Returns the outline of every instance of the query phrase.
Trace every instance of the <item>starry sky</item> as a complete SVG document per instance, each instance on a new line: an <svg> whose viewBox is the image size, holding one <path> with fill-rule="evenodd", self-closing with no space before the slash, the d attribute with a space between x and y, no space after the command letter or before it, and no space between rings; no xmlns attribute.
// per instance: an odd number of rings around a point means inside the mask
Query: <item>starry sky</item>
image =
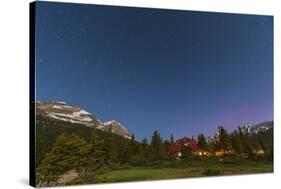
<svg viewBox="0 0 281 189"><path fill-rule="evenodd" d="M135 134L136 139L140 140L145 137L150 138L154 130L158 130L163 138L168 138L172 132L176 138L184 136L196 136L201 132L208 136L216 132L218 125L222 125L230 131L242 125L249 123L257 123L268 120L273 120L273 17L265 16L182 11L75 4L37 2L36 7L36 100L55 100L64 101L68 104L77 105L94 114L102 121L117 120Z"/></svg>

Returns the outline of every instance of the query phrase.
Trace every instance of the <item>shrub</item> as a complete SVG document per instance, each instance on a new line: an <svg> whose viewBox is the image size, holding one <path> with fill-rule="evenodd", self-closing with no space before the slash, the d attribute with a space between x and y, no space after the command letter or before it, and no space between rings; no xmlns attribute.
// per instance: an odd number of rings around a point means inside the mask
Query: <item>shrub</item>
<svg viewBox="0 0 281 189"><path fill-rule="evenodd" d="M206 169L203 171L203 175L210 176L214 176L222 174L221 173L221 171L217 169Z"/></svg>

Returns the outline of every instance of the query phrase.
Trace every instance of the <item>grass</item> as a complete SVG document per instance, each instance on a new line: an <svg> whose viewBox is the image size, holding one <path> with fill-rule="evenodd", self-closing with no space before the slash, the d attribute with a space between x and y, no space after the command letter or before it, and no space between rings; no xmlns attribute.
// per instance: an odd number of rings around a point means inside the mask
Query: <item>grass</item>
<svg viewBox="0 0 281 189"><path fill-rule="evenodd" d="M183 161L164 163L162 167L159 163L158 167L157 165L142 167L132 167L128 169L114 170L101 174L95 175L95 183L121 182L128 181L156 180L161 179L172 179L181 178L200 177L205 176L228 175L247 174L262 173L266 173L273 172L273 166L272 162L258 162L246 160L234 162L221 162L217 160L183 160Z"/></svg>

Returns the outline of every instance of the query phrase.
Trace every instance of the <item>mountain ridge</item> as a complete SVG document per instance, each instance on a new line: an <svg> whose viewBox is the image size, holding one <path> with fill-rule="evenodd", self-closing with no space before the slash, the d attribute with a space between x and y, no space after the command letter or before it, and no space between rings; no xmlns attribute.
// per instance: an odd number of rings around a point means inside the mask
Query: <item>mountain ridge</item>
<svg viewBox="0 0 281 189"><path fill-rule="evenodd" d="M274 122L272 121L265 121L255 124L250 123L248 124L243 125L245 126L240 127L243 134L249 134L247 135L252 136L257 135L261 133L265 133L273 129ZM215 140L215 139L219 134L217 131L215 134L208 137L209 142L210 141ZM234 130L229 134L234 134L239 132L238 128Z"/></svg>
<svg viewBox="0 0 281 189"><path fill-rule="evenodd" d="M103 131L107 131L111 128L113 133L114 133L128 139L131 139L132 135L126 127L124 126L119 122L115 120L112 120L103 122L100 120L93 114L83 109L79 106L73 105L69 105L64 102L60 101L37 101L36 104L36 115L46 116L47 117L58 120L73 123L75 123L98 129Z"/></svg>

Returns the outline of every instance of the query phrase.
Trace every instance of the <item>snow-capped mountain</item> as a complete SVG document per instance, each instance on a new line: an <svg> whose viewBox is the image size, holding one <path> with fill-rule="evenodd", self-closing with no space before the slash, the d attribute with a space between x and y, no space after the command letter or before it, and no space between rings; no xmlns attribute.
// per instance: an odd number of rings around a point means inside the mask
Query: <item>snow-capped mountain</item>
<svg viewBox="0 0 281 189"><path fill-rule="evenodd" d="M131 139L131 135L126 127L125 127L117 121L115 120L104 122L100 121L96 116L82 109L78 106L67 105L65 102L59 102L55 101L47 102L43 102L37 101L36 106L36 114L39 115L45 116L58 120L74 123L81 124L90 127L96 128L104 131L108 131L110 127L112 128L112 132L118 135L122 136L126 138Z"/></svg>
<svg viewBox="0 0 281 189"><path fill-rule="evenodd" d="M251 124L247 124L241 127L241 131L245 134L248 134L249 136L256 135L259 133L263 133L271 130L272 128L273 130L273 121L266 121L255 125ZM213 141L219 137L219 132L216 132L215 134L208 137L208 141ZM238 133L238 127L237 129L229 133Z"/></svg>
<svg viewBox="0 0 281 189"><path fill-rule="evenodd" d="M241 130L245 135L246 133L250 135L257 134L261 132L265 132L273 128L273 121L266 121L255 125L251 124L246 124L245 126L241 127Z"/></svg>

